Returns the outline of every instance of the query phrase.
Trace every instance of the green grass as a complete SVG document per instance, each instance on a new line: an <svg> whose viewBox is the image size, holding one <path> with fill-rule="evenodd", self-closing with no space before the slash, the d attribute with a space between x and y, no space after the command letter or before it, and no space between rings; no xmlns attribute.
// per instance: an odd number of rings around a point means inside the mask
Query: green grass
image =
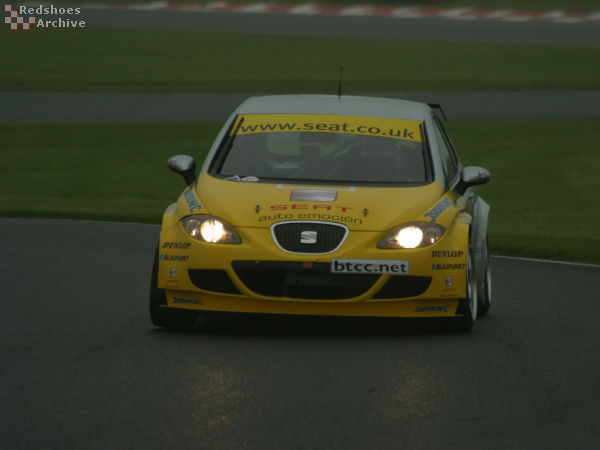
<svg viewBox="0 0 600 450"><path fill-rule="evenodd" d="M344 88L346 93L420 91L504 90L600 90L600 49L457 43L423 43L354 39L347 39L193 33L188 32L111 30L95 29L36 29L27 33L15 33L5 27L0 29L5 50L0 57L0 91L81 92L292 92L333 93L337 90L338 68L344 66Z"/></svg>
<svg viewBox="0 0 600 450"><path fill-rule="evenodd" d="M166 170L166 160L173 154L186 153L194 155L201 162L220 126L217 122L169 124L0 124L0 133L3 137L3 150L0 155L0 215L26 217L62 217L158 223L165 207L176 199L184 186L180 177ZM460 121L447 124L464 163L488 167L492 174L492 183L479 188L480 193L492 207L490 234L494 253L543 258L600 263L600 240L595 225L600 219L600 177L600 164L593 144L598 141L599 120L580 121Z"/></svg>
<svg viewBox="0 0 600 450"><path fill-rule="evenodd" d="M448 123L448 128L464 164L484 166L492 172L492 183L479 188L479 192L492 207L490 231L494 253L509 255L600 263L600 239L596 225L600 219L600 162L595 145L599 137L600 121L596 120L566 121L460 121Z"/></svg>
<svg viewBox="0 0 600 450"><path fill-rule="evenodd" d="M595 11L600 10L597 0L573 0L571 1L561 0L443 0L325 0L283 0L279 1L273 1L268 3L293 4L305 4L360 5L411 6L444 7L469 7L481 9L512 9L545 11L550 10L589 11ZM104 0L103 3L117 4L136 3L149 3L149 0ZM198 0L179 0L171 3L204 3ZM259 3L259 0L240 0L235 3Z"/></svg>
<svg viewBox="0 0 600 450"><path fill-rule="evenodd" d="M22 124L14 125L0 124L0 134L3 138L3 148L0 157L0 215L27 217L61 217L134 221L159 223L164 208L174 201L184 188L183 179L166 169L166 161L171 155L184 153L203 156L209 148L221 125L216 123L186 124Z"/></svg>

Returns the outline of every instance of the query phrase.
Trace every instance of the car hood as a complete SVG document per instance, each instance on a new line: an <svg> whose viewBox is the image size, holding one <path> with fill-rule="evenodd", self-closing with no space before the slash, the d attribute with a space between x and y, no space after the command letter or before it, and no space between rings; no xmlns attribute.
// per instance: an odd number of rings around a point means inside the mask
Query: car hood
<svg viewBox="0 0 600 450"><path fill-rule="evenodd" d="M437 182L415 187L368 187L299 185L240 181L231 181L215 178L205 173L199 177L194 187L196 196L202 207L201 213L208 213L223 219L234 227L269 227L275 222L290 220L312 220L331 221L344 224L353 230L374 231L384 231L406 222L418 220L431 220L424 215L434 207L444 194L443 187Z"/></svg>

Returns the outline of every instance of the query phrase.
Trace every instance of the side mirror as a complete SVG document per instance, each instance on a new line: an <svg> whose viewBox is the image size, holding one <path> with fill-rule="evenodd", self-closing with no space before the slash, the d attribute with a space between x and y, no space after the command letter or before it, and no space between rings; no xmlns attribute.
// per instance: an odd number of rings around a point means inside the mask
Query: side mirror
<svg viewBox="0 0 600 450"><path fill-rule="evenodd" d="M188 185L195 181L197 177L196 177L195 173L196 165L195 160L192 156L186 155L177 155L170 158L167 163L168 168L173 171L181 175L184 179L186 185Z"/></svg>
<svg viewBox="0 0 600 450"><path fill-rule="evenodd" d="M461 174L461 179L457 185L455 189L462 196L468 188L472 186L484 184L490 182L490 174L488 170L484 168L475 166L467 166L462 169Z"/></svg>

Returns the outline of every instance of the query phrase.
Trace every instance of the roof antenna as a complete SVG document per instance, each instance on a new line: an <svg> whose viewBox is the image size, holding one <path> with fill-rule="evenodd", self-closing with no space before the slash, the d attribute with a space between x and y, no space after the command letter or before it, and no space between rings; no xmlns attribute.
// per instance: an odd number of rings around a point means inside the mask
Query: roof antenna
<svg viewBox="0 0 600 450"><path fill-rule="evenodd" d="M338 90L337 94L340 99L342 95L342 81L343 67L340 67L339 79L338 86Z"/></svg>

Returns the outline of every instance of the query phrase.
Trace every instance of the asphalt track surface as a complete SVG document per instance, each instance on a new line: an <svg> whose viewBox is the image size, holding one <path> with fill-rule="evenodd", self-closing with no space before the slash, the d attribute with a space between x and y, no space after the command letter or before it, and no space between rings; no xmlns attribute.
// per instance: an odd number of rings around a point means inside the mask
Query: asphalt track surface
<svg viewBox="0 0 600 450"><path fill-rule="evenodd" d="M1 357L0 440L4 449L74 448L359 449L595 449L600 447L600 404L598 320L600 304L592 293L596 292L600 266L579 266L499 258L493 258L494 303L489 316L479 320L471 334L449 333L435 326L403 321L257 318L203 318L192 332L176 332L152 328L147 313L147 295L151 263L159 228L151 225L0 218L0 268L3 306L0 317Z"/></svg>
<svg viewBox="0 0 600 450"><path fill-rule="evenodd" d="M216 94L212 93L202 94L87 93L0 93L0 122L166 122L189 121L224 121L238 105L248 97L262 94ZM600 119L600 91L580 92L418 92L375 94L371 95L442 104L449 119L483 119L492 120L515 119Z"/></svg>

